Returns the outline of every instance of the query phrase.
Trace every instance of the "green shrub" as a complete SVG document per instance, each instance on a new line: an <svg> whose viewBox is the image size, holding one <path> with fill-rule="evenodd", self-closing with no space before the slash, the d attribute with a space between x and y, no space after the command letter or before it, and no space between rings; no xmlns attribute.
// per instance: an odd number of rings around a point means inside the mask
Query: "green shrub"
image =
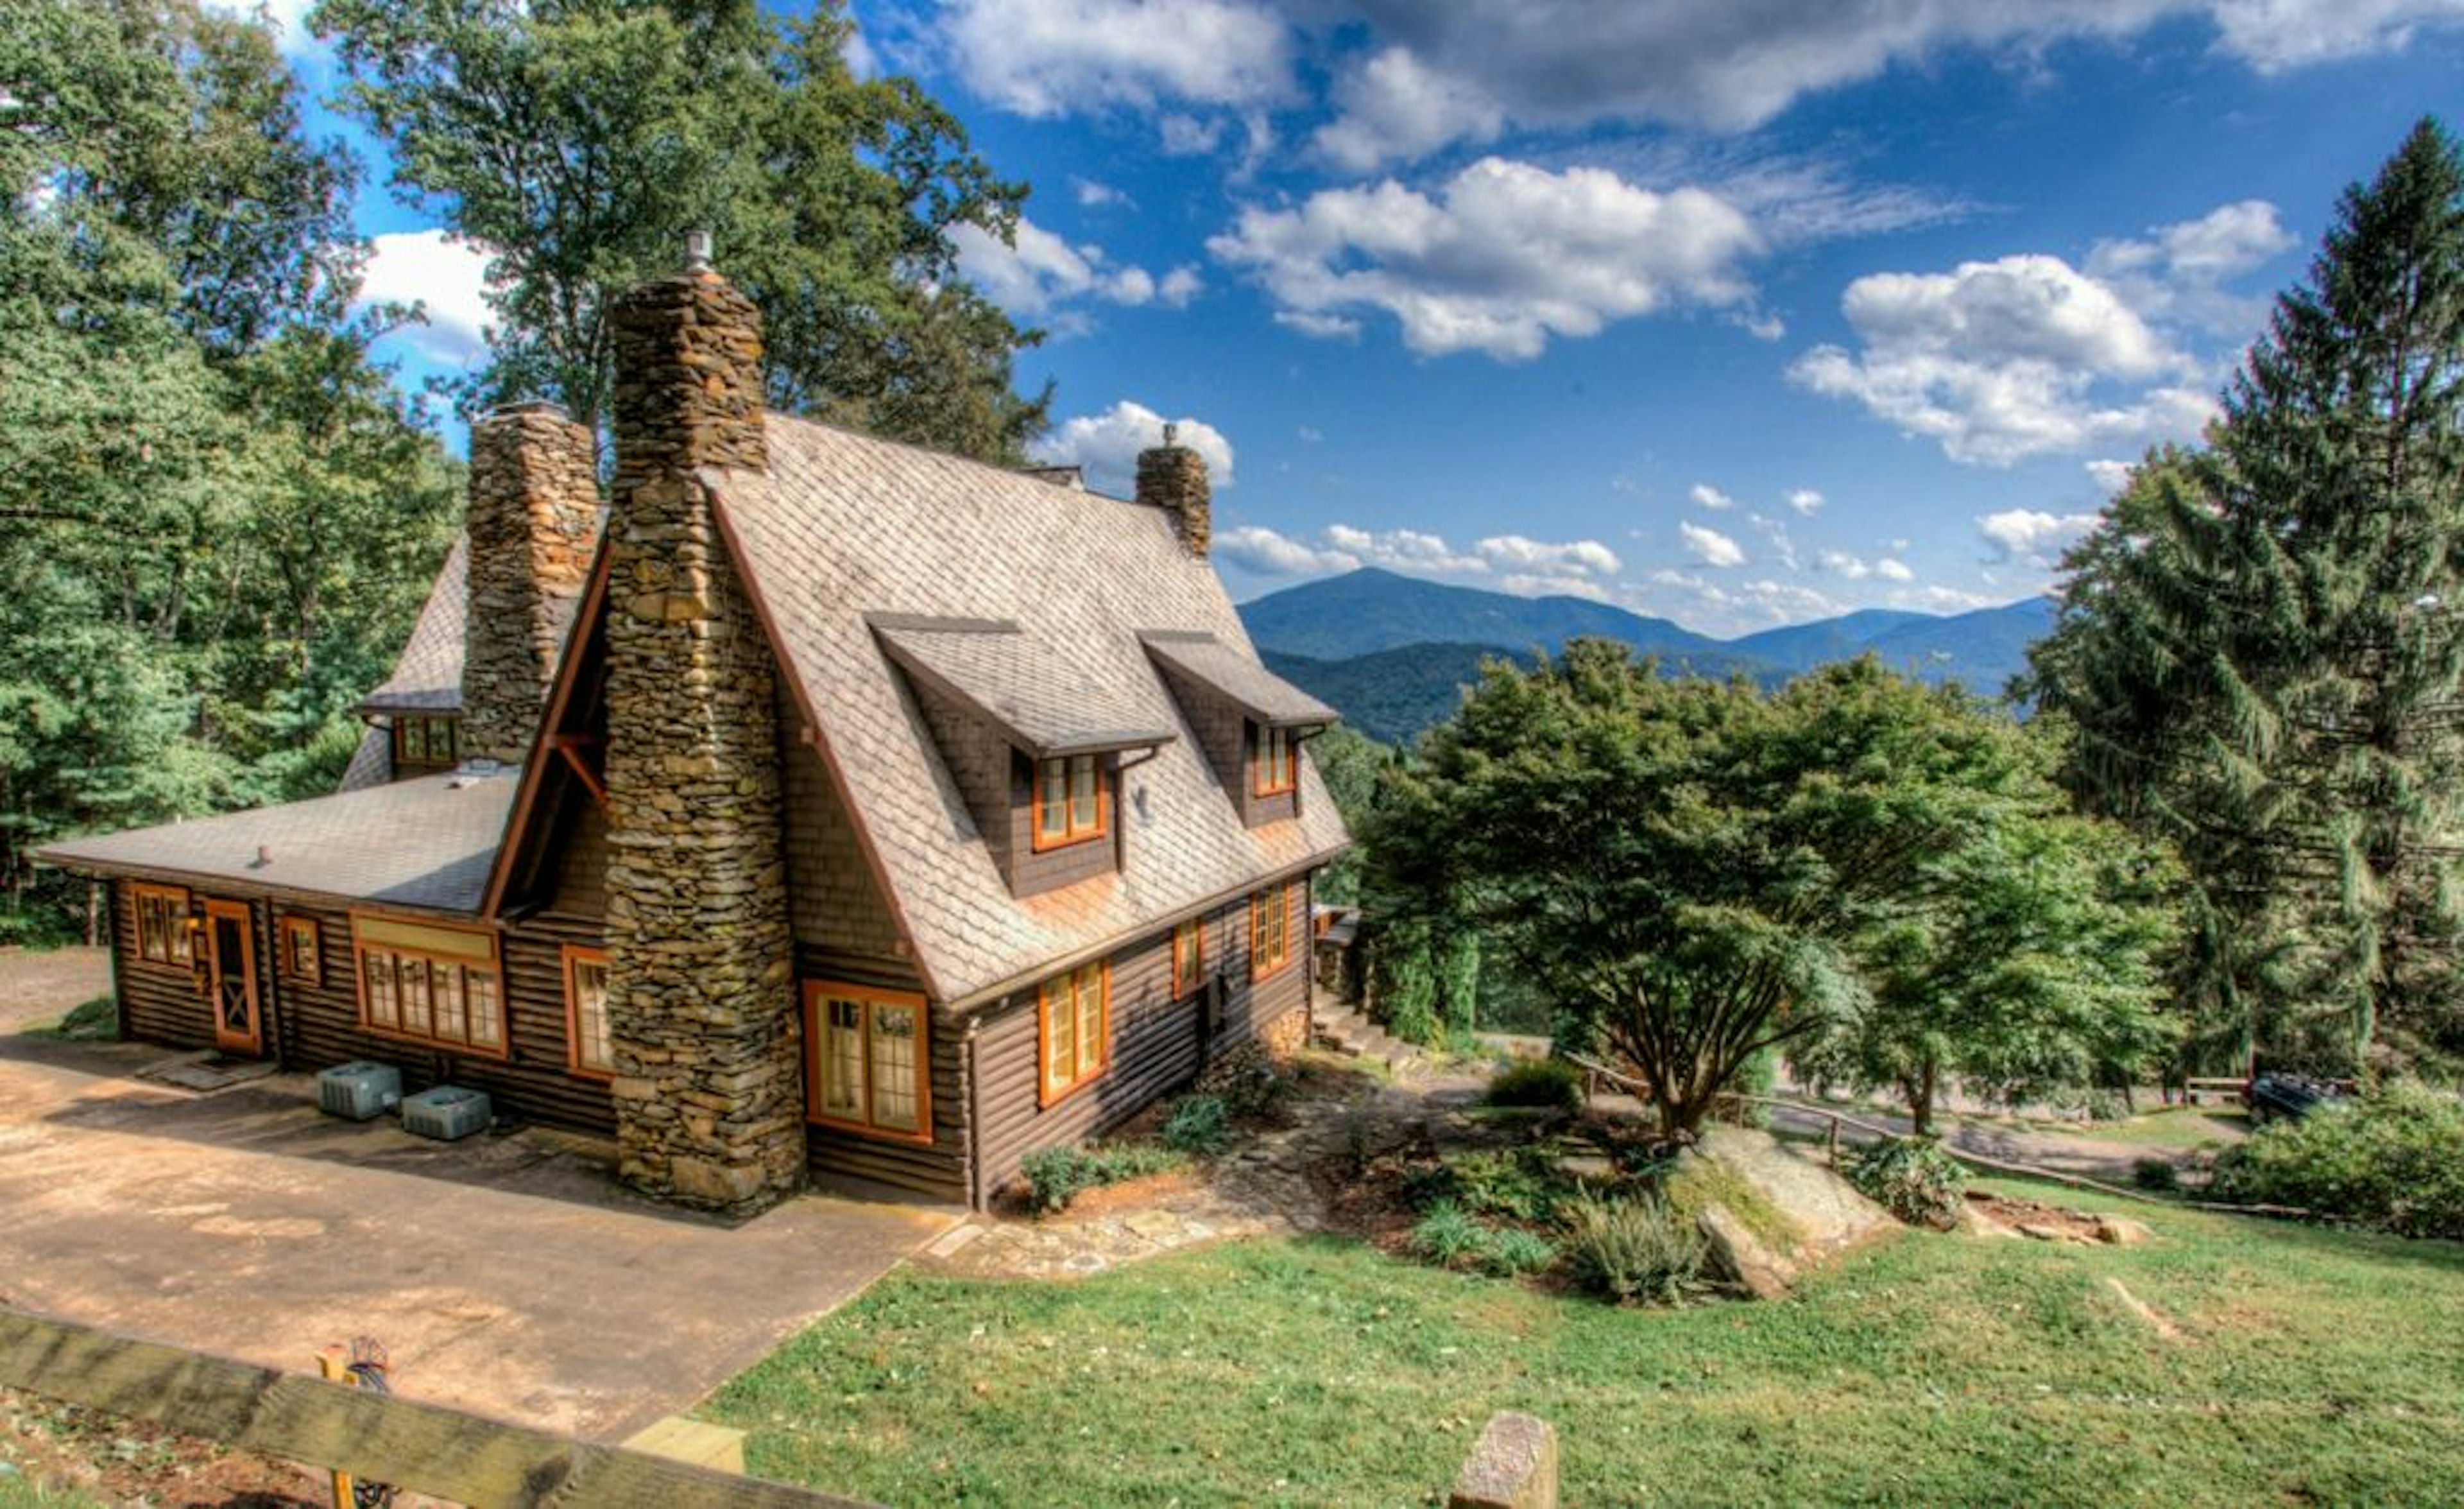
<svg viewBox="0 0 2464 1509"><path fill-rule="evenodd" d="M1166 1146L1193 1156L1209 1157L1221 1153L1231 1142L1230 1115L1225 1100L1213 1095L1192 1095L1177 1102L1159 1134Z"/></svg>
<svg viewBox="0 0 2464 1509"><path fill-rule="evenodd" d="M1022 1171L1029 1184L1030 1207L1038 1214L1056 1213L1065 1209L1086 1189L1176 1169L1186 1165L1183 1153L1153 1143L1128 1143L1098 1149L1050 1147L1028 1153L1022 1161Z"/></svg>
<svg viewBox="0 0 2464 1509"><path fill-rule="evenodd" d="M1508 1276L1546 1270L1557 1260L1557 1249L1546 1237L1526 1229L1493 1227L1480 1221L1453 1201L1441 1201L1431 1208L1414 1228L1408 1242L1415 1255L1435 1266Z"/></svg>
<svg viewBox="0 0 2464 1509"><path fill-rule="evenodd" d="M1968 1171L1930 1137L1890 1138L1846 1153L1843 1173L1855 1187L1906 1223L1947 1231L1960 1217Z"/></svg>
<svg viewBox="0 0 2464 1509"><path fill-rule="evenodd" d="M1658 1198L1604 1199L1583 1194L1569 1203L1562 1228L1562 1249L1574 1278L1585 1290L1617 1303L1675 1303L1701 1290L1707 1247L1698 1228Z"/></svg>
<svg viewBox="0 0 2464 1509"><path fill-rule="evenodd" d="M2179 1167L2170 1160L2159 1157L2143 1157L2133 1161L2131 1182L2140 1188L2156 1193L2174 1193L2181 1187Z"/></svg>
<svg viewBox="0 0 2464 1509"><path fill-rule="evenodd" d="M116 998L106 995L88 1000L72 1010L55 1025L42 1031L42 1035L72 1041L103 1041L115 1039L119 1034L119 1011Z"/></svg>
<svg viewBox="0 0 2464 1509"><path fill-rule="evenodd" d="M1570 1063L1556 1059L1519 1060L1497 1075L1486 1088L1485 1100L1490 1105L1581 1111L1584 1101L1580 1071Z"/></svg>
<svg viewBox="0 0 2464 1509"><path fill-rule="evenodd" d="M1556 1169L1553 1153L1541 1145L1459 1155L1415 1177L1406 1187L1406 1195L1419 1205L1452 1201L1473 1213L1519 1221L1548 1220L1572 1187Z"/></svg>
<svg viewBox="0 0 2464 1509"><path fill-rule="evenodd" d="M2290 1205L2401 1235L2464 1239L2464 1100L2417 1086L2400 1084L2352 1103L2323 1105L2300 1120L2271 1123L2218 1159L2212 1189L2219 1197L2235 1203Z"/></svg>

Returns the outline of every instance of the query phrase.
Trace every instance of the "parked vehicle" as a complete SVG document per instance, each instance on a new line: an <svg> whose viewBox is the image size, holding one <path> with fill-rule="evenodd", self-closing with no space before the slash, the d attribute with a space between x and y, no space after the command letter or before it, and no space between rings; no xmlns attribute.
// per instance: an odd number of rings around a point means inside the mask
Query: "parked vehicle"
<svg viewBox="0 0 2464 1509"><path fill-rule="evenodd" d="M2277 1119L2301 1119L2321 1106L2342 1099L2347 1092L2332 1082L2302 1076L2266 1073L2252 1078L2245 1096L2253 1123L2263 1123Z"/></svg>

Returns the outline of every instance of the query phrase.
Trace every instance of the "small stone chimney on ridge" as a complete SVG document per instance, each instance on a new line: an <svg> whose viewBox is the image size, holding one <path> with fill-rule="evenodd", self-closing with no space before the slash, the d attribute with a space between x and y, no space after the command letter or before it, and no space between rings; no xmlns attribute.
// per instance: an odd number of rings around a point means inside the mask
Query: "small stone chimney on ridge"
<svg viewBox="0 0 2464 1509"><path fill-rule="evenodd" d="M1171 516L1185 550L1199 561L1207 558L1211 544L1211 493L1205 462L1197 451L1177 444L1176 424L1164 425L1162 446L1142 451L1136 461L1135 501L1161 509Z"/></svg>
<svg viewBox="0 0 2464 1509"><path fill-rule="evenodd" d="M472 429L467 511L468 588L461 693L460 746L465 755L517 766L527 758L538 731L563 636L588 574L595 545L599 501L592 433L553 402L531 402L498 408Z"/></svg>
<svg viewBox="0 0 2464 1509"><path fill-rule="evenodd" d="M732 1216L750 1216L802 1187L805 1156L798 1011L785 889L773 654L721 531L706 472L766 467L759 316L752 301L709 268L707 237L693 237L685 272L631 289L614 306L616 474L609 527L605 775L610 847L606 920L620 1177L647 1194Z"/></svg>

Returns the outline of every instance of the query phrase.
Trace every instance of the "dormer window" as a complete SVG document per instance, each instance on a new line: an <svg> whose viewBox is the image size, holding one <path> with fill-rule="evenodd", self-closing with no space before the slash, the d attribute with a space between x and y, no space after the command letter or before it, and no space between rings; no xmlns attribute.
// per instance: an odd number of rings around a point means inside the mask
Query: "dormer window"
<svg viewBox="0 0 2464 1509"><path fill-rule="evenodd" d="M1280 727L1258 727L1254 726L1251 778L1252 794L1261 797L1277 795L1296 790L1298 785L1296 743L1287 729Z"/></svg>
<svg viewBox="0 0 2464 1509"><path fill-rule="evenodd" d="M405 713L394 716L391 733L393 766L397 774L454 769L458 763L458 717Z"/></svg>
<svg viewBox="0 0 2464 1509"><path fill-rule="evenodd" d="M1091 753L1038 760L1034 788L1033 847L1039 852L1101 838L1108 832L1111 803L1099 759Z"/></svg>

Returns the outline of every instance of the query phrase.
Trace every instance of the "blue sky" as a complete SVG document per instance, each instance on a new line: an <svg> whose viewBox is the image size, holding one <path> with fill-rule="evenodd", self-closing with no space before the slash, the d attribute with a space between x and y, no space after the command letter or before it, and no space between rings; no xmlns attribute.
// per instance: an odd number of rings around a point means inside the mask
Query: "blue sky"
<svg viewBox="0 0 2464 1509"><path fill-rule="evenodd" d="M1240 598L1367 563L1496 590L1590 595L1725 635L1873 605L1951 611L2042 591L2057 557L2149 442L2193 438L2275 292L2299 277L2344 185L2370 173L2424 111L2464 120L2464 0L856 0L864 66L915 74L958 115L996 169L1035 186L1015 248L978 238L964 249L968 270L1048 343L1020 360L1021 386L1058 382L1050 456L1080 461L1110 491L1164 417L1208 453L1218 479L1218 561ZM436 322L390 342L407 382L471 359L480 319L478 260L386 196L380 149L349 132L372 163L361 221L379 239L372 292L427 299ZM321 94L331 70L293 27L295 62Z"/></svg>

